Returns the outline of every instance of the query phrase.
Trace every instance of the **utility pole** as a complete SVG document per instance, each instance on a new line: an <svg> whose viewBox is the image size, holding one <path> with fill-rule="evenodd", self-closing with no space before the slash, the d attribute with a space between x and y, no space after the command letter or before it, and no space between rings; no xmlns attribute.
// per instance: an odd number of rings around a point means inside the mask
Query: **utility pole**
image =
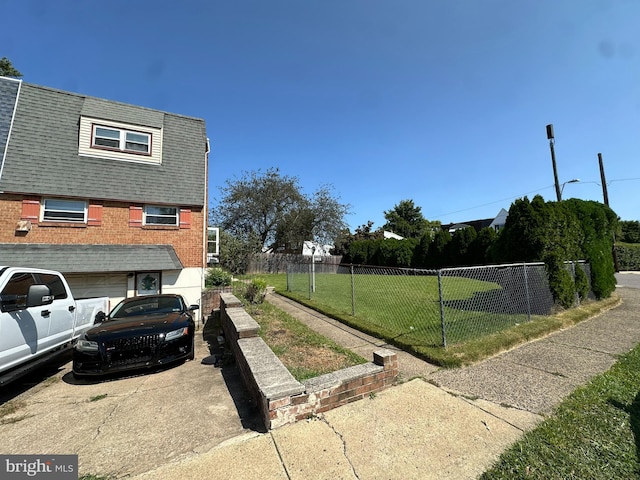
<svg viewBox="0 0 640 480"><path fill-rule="evenodd" d="M546 126L547 138L549 139L552 162L553 167L555 188L557 197L557 201L560 202L562 198L561 197L561 192L560 185L558 180L558 176L556 162L554 146L554 137L553 126L554 125L550 124Z"/></svg>
<svg viewBox="0 0 640 480"><path fill-rule="evenodd" d="M609 207L609 202L608 195L607 186L604 169L602 155L601 153L598 153L599 166L603 192L604 204Z"/></svg>
<svg viewBox="0 0 640 480"><path fill-rule="evenodd" d="M602 185L603 192L604 204L609 208L609 201L606 181L603 163L602 154L598 153L599 166ZM619 265L617 255L616 247L615 232L612 232L613 236L613 247L612 252L614 264L614 268L616 272L619 272Z"/></svg>

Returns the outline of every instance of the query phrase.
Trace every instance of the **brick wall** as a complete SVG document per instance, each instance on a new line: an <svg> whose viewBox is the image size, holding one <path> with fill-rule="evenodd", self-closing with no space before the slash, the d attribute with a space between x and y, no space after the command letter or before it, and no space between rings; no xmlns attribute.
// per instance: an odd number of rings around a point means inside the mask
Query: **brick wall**
<svg viewBox="0 0 640 480"><path fill-rule="evenodd" d="M397 355L392 351L381 349L375 352L373 362L348 368L299 383L291 375L286 368L258 335L259 325L242 309L239 300L231 294L221 293L221 319L226 338L233 353L246 386L259 408L266 428L271 429L309 417L355 401L363 399L396 383L398 373Z"/></svg>
<svg viewBox="0 0 640 480"><path fill-rule="evenodd" d="M0 232L0 243L39 243L62 244L117 244L121 245L138 244L172 244L180 260L185 267L202 267L204 262L204 237L203 230L205 219L205 210L192 208L190 228L168 227L129 227L129 203L115 202L102 202L102 220L99 226L83 224L49 224L42 222L33 224L31 230L27 234L16 232L15 228L21 217L23 195L2 194L0 198L0 217L2 221Z"/></svg>

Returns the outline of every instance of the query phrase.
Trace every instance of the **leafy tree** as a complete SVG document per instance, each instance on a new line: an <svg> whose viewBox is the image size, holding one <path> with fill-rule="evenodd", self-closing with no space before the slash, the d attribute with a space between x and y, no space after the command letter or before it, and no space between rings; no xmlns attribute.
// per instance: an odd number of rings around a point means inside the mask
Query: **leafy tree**
<svg viewBox="0 0 640 480"><path fill-rule="evenodd" d="M383 239L383 232L381 229L373 230L374 222L369 220L367 223L356 227L355 231L352 235L348 228L343 229L338 236L336 242L334 243L335 247L332 251L332 255L342 255L345 257L342 261L356 263L365 263L361 261L356 262L350 258L350 247L352 243L370 240ZM362 252L362 246L360 246L354 251ZM361 257L358 253L358 258L362 258Z"/></svg>
<svg viewBox="0 0 640 480"><path fill-rule="evenodd" d="M391 231L405 238L419 238L429 230L430 224L424 217L421 212L421 207L415 206L413 200L402 200L391 210L383 212L386 220L383 230Z"/></svg>
<svg viewBox="0 0 640 480"><path fill-rule="evenodd" d="M20 78L23 75L18 70L14 68L11 61L5 57L0 58L0 76L12 77L16 77Z"/></svg>
<svg viewBox="0 0 640 480"><path fill-rule="evenodd" d="M468 251L469 257L469 265L486 265L493 262L491 255L491 247L495 244L498 234L493 228L485 227L478 232L477 236L470 246Z"/></svg>
<svg viewBox="0 0 640 480"><path fill-rule="evenodd" d="M620 221L618 230L617 239L618 241L626 243L640 243L640 221Z"/></svg>
<svg viewBox="0 0 640 480"><path fill-rule="evenodd" d="M220 240L219 257L220 265L233 274L241 274L246 272L249 262L250 255L254 253L259 249L259 245L256 239L241 239L224 230L220 230Z"/></svg>
<svg viewBox="0 0 640 480"><path fill-rule="evenodd" d="M471 264L470 254L470 250L474 241L476 240L477 236L476 230L472 227L467 227L465 228L456 230L451 237L451 241L447 245L451 266L467 266Z"/></svg>
<svg viewBox="0 0 640 480"><path fill-rule="evenodd" d="M278 168L271 168L264 172L259 171L244 172L241 178L229 179L221 190L221 197L211 216L216 223L235 237L251 244L257 239L258 250L272 248L301 248L303 240L311 240L327 244L333 243L347 225L343 218L348 212L349 206L340 203L337 197L333 195L330 186L321 186L311 197L302 193L298 178L281 174Z"/></svg>
<svg viewBox="0 0 640 480"><path fill-rule="evenodd" d="M435 233L432 242L430 243L427 255L427 264L428 268L439 268L447 266L450 266L448 255L449 250L448 247L448 243L451 242L451 234L446 230L438 229Z"/></svg>

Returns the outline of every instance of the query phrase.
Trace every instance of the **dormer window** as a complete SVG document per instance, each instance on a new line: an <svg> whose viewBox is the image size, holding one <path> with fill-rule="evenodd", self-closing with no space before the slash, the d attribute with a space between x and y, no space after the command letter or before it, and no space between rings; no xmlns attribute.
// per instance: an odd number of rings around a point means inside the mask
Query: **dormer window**
<svg viewBox="0 0 640 480"><path fill-rule="evenodd" d="M81 116L78 153L82 156L111 160L127 161L151 164L162 164L163 129L157 127L138 124L130 124L99 118Z"/></svg>
<svg viewBox="0 0 640 480"><path fill-rule="evenodd" d="M92 147L97 148L101 148L120 151L129 153L144 154L149 155L151 151L151 134L147 133L114 128L97 125L93 125L92 142Z"/></svg>

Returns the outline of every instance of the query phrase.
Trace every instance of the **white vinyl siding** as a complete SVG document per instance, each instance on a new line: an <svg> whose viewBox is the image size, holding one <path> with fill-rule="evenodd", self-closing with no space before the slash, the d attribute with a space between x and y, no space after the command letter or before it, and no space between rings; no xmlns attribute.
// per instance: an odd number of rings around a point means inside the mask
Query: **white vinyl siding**
<svg viewBox="0 0 640 480"><path fill-rule="evenodd" d="M82 116L80 120L79 155L129 161L162 164L162 129L128 124Z"/></svg>

